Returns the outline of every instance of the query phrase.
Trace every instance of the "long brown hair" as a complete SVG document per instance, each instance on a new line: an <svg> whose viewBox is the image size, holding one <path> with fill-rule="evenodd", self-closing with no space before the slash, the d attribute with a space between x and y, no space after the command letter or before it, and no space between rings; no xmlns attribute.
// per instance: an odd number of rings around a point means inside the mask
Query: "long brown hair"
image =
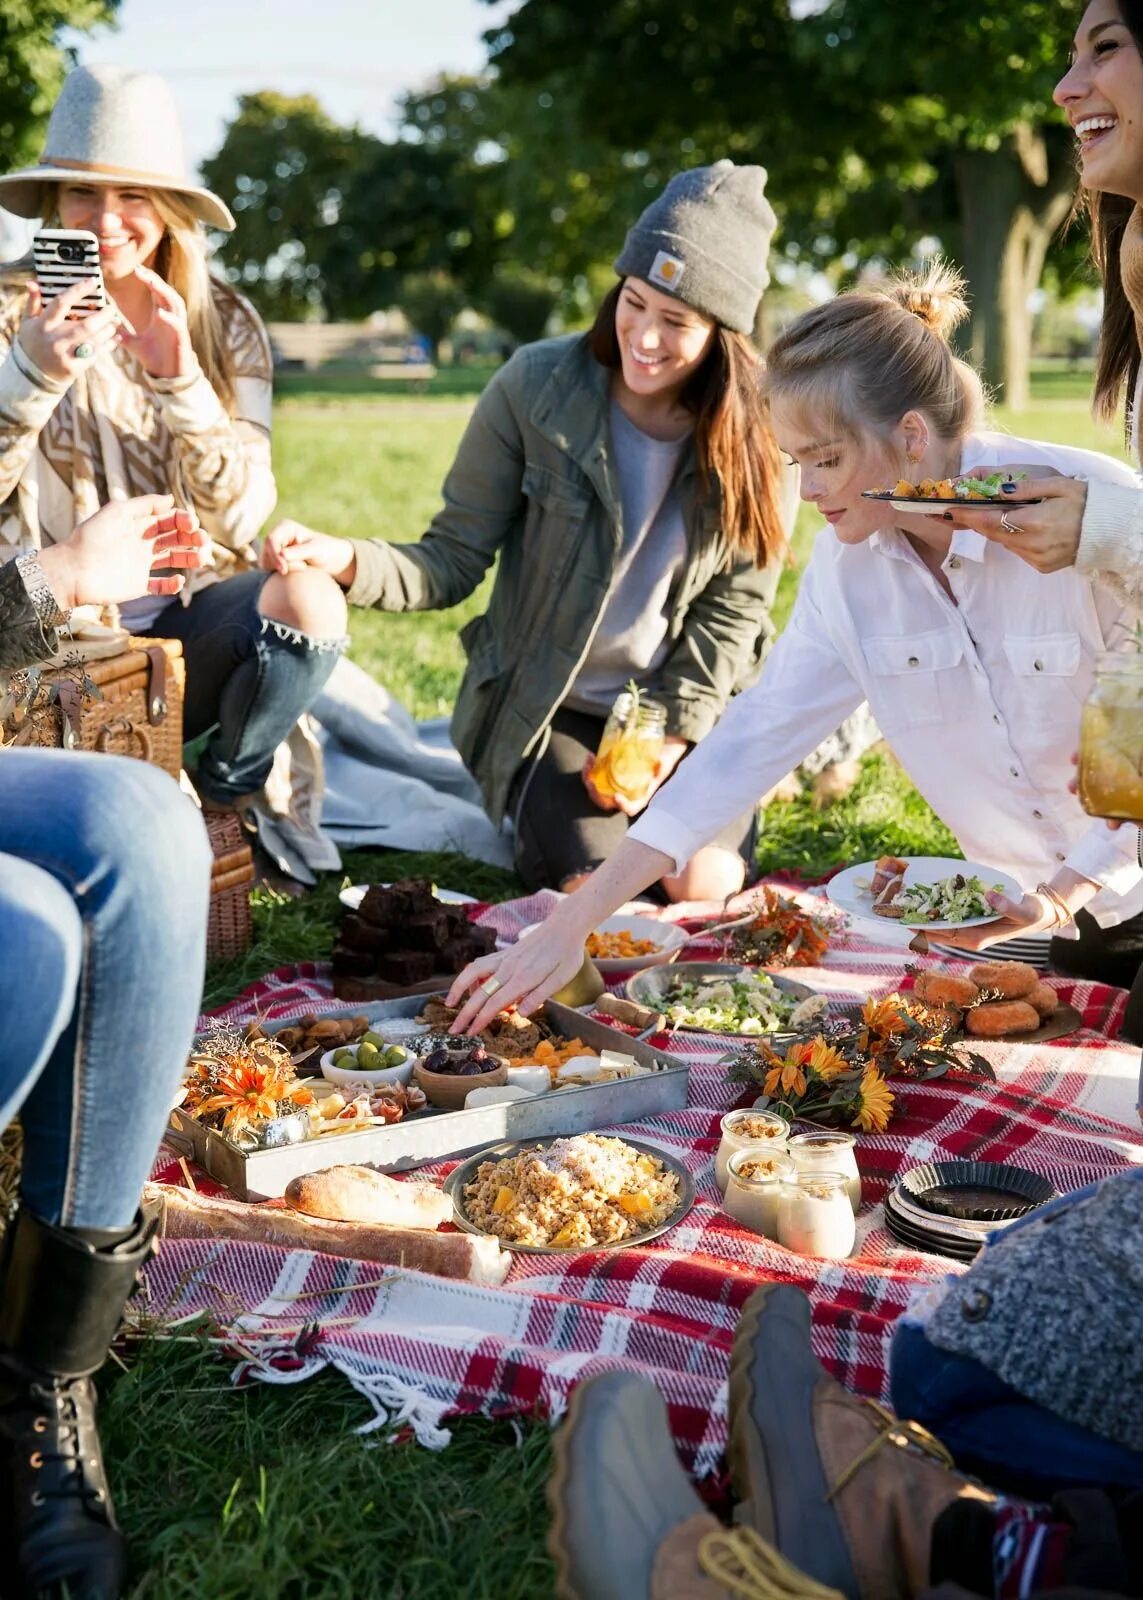
<svg viewBox="0 0 1143 1600"><path fill-rule="evenodd" d="M761 394L762 359L747 337L716 322L708 354L681 390L680 403L693 417L696 455L704 494L716 487L720 498L722 530L731 551L763 568L786 553L786 539L781 516L779 488L782 465L779 449L767 422ZM621 354L615 326L616 310L625 279L621 279L604 297L588 335L590 352L602 366L615 371L621 368Z"/></svg>
<svg viewBox="0 0 1143 1600"><path fill-rule="evenodd" d="M1126 197L1078 188L1072 218L1087 216L1091 223L1091 257L1102 282L1104 298L1096 363L1093 409L1099 420L1112 420L1118 409L1121 395L1126 394L1126 421L1129 429L1141 357L1134 313L1123 286L1120 262L1120 247L1136 202ZM1143 58L1143 3L1139 0L1114 0L1121 19Z"/></svg>

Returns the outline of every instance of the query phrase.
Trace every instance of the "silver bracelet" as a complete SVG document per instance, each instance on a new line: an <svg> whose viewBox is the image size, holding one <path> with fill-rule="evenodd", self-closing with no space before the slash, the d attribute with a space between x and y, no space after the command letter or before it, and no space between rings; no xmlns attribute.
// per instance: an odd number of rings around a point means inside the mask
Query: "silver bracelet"
<svg viewBox="0 0 1143 1600"><path fill-rule="evenodd" d="M53 632L67 620L70 611L61 607L42 569L37 551L31 551L15 558L15 564L44 633Z"/></svg>

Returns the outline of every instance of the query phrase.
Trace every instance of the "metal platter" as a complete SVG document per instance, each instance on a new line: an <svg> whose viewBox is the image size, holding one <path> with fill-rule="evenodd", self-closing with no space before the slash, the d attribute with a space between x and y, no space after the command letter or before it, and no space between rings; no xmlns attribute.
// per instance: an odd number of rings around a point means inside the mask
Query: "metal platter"
<svg viewBox="0 0 1143 1600"><path fill-rule="evenodd" d="M632 1138L623 1137L622 1142L631 1148L660 1162L679 1179L679 1203L669 1217L658 1223L612 1243L564 1246L519 1244L500 1238L499 1243L503 1249L526 1254L572 1255L617 1250L645 1244L663 1234L682 1220L694 1205L696 1194L694 1181L688 1170L677 1158L654 1146ZM507 1141L486 1148L462 1162L453 1170L443 1185L444 1191L453 1199L455 1224L462 1229L473 1233L486 1234L487 1230L472 1222L464 1210L463 1191L482 1163L507 1159L525 1152L545 1148L556 1141L557 1136L538 1139Z"/></svg>

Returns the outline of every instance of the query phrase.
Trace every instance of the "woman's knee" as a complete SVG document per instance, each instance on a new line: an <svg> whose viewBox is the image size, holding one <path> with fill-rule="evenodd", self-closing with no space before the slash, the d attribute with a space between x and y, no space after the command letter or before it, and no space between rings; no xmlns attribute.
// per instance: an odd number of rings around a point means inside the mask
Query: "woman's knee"
<svg viewBox="0 0 1143 1600"><path fill-rule="evenodd" d="M343 637L346 632L348 613L344 592L330 575L315 568L302 568L287 574L270 574L261 591L258 604L262 616L286 625L311 638L324 640Z"/></svg>
<svg viewBox="0 0 1143 1600"><path fill-rule="evenodd" d="M73 1010L82 964L84 939L82 919L71 893L46 869L23 860L0 854L0 940L8 954L0 984L0 1040L9 1034L41 1040L46 1051L65 1025ZM6 1026L3 1016L8 1016L13 1026Z"/></svg>
<svg viewBox="0 0 1143 1600"><path fill-rule="evenodd" d="M738 854L729 850L711 846L700 850L680 873L664 877L661 883L671 901L698 900L724 900L740 891L745 883L746 865Z"/></svg>

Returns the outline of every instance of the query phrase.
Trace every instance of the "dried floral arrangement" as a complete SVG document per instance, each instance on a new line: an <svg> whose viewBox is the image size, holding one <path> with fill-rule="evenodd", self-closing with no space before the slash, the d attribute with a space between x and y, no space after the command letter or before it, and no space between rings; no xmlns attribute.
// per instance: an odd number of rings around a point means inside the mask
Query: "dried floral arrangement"
<svg viewBox="0 0 1143 1600"><path fill-rule="evenodd" d="M766 885L761 892L757 916L730 935L729 948L734 958L743 962L774 967L818 965L839 922L837 915L806 911L791 898Z"/></svg>
<svg viewBox="0 0 1143 1600"><path fill-rule="evenodd" d="M866 1001L857 1020L844 1020L809 1039L799 1040L779 1052L764 1038L723 1056L731 1083L758 1085L764 1098L759 1103L787 1119L807 1119L829 1124L847 1123L864 1131L883 1131L892 1116L894 1097L887 1080L893 1077L929 1081L952 1072L994 1080L995 1075L984 1057L950 1041L947 1022L927 1009L894 994L883 999Z"/></svg>
<svg viewBox="0 0 1143 1600"><path fill-rule="evenodd" d="M237 1140L250 1136L258 1126L306 1108L314 1101L312 1090L297 1077L293 1059L285 1048L255 1029L244 1035L223 1024L214 1024L204 1043L189 1058L181 1108L185 1113Z"/></svg>

